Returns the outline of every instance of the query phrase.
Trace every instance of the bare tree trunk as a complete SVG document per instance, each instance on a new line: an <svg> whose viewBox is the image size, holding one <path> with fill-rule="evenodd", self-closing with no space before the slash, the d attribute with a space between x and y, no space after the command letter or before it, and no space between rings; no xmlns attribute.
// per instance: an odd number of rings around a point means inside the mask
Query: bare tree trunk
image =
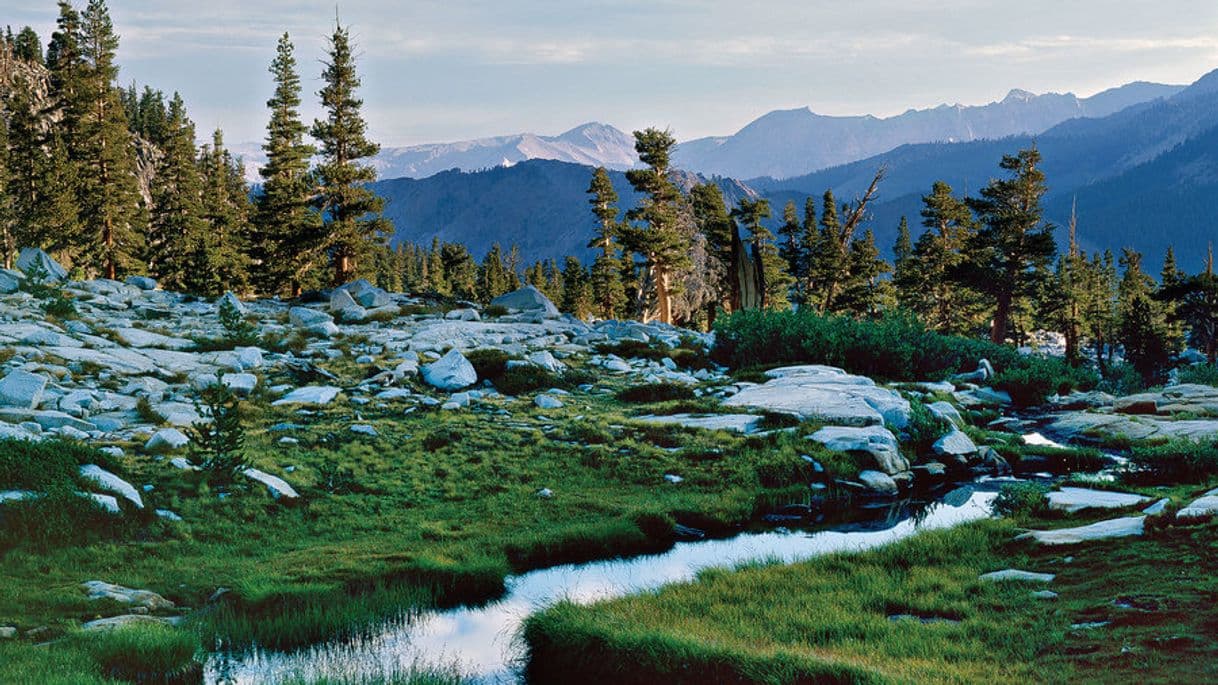
<svg viewBox="0 0 1218 685"><path fill-rule="evenodd" d="M996 311L992 322L991 337L991 341L995 343L1002 344L1005 340L1010 314L1012 302L1012 296L1008 294L1000 294L998 297Z"/></svg>

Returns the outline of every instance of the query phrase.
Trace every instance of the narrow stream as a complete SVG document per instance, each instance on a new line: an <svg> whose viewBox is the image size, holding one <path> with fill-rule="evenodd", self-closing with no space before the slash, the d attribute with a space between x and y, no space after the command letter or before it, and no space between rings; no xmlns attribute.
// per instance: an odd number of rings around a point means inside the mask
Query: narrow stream
<svg viewBox="0 0 1218 685"><path fill-rule="evenodd" d="M744 533L733 538L679 543L666 553L623 559L553 567L508 578L506 594L499 600L480 607L424 612L387 623L369 635L321 643L291 652L253 650L242 653L212 655L205 666L205 682L218 685L279 682L289 678L307 682L320 678L360 678L408 671L415 665L456 665L463 674L484 683L517 683L521 648L516 634L527 615L563 599L590 602L658 588L665 584L690 580L702 569L729 566L760 559L790 563L829 553L869 549L905 538L921 530L949 527L988 516L998 483L980 483L956 489L911 518L906 509L894 507L893 512L904 512L880 524L852 524L814 531L776 531Z"/></svg>

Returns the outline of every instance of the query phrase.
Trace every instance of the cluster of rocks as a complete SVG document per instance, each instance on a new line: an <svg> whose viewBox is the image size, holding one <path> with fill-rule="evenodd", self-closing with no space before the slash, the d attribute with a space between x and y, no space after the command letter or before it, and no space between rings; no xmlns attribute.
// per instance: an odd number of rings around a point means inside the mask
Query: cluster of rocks
<svg viewBox="0 0 1218 685"><path fill-rule="evenodd" d="M1100 392L1078 393L1053 399L1057 409L1045 428L1052 433L1070 440L1087 441L1186 439L1197 440L1218 438L1218 388L1206 385L1177 384L1159 391L1142 393L1118 398Z"/></svg>

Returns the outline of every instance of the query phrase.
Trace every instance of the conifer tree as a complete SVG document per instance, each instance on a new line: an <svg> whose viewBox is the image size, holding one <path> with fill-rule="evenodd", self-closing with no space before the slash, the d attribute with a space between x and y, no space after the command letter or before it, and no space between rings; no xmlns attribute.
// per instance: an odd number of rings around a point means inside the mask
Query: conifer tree
<svg viewBox="0 0 1218 685"><path fill-rule="evenodd" d="M981 191L981 197L968 200L968 204L982 224L970 246L969 283L979 291L987 294L992 301L991 341L1001 343L1006 339L1011 315L1021 301L1035 290L1045 269L1051 262L1056 250L1053 238L1053 226L1042 221L1041 200L1046 191L1045 176L1040 167L1041 157L1037 148L1033 147L1011 155L1004 155L999 167L1008 174L1006 178L994 179Z"/></svg>
<svg viewBox="0 0 1218 685"><path fill-rule="evenodd" d="M613 319L619 316L625 301L625 293L621 279L622 262L619 256L620 250L617 240L621 227L618 217L619 211L617 207L618 196L607 171L603 166L595 170L588 192L590 205L597 220L597 233L588 246L600 250L592 267L589 285L597 314L603 319Z"/></svg>
<svg viewBox="0 0 1218 685"><path fill-rule="evenodd" d="M1096 253L1082 271L1082 318L1085 334L1089 338L1100 372L1106 373L1113 354L1113 347L1117 339L1117 298L1118 280L1116 266L1112 253L1107 250L1102 256Z"/></svg>
<svg viewBox="0 0 1218 685"><path fill-rule="evenodd" d="M80 18L79 46L84 59L83 74L79 81L80 90L69 96L66 107L79 122L76 140L68 139L69 152L79 163L79 200L82 224L95 233L85 250L84 265L113 279L121 272L138 265L142 247L142 218L134 150L124 111L115 86L118 70L114 60L119 41L114 31L104 0L90 0Z"/></svg>
<svg viewBox="0 0 1218 685"><path fill-rule="evenodd" d="M0 116L0 249L3 249L3 265L6 269L12 267L12 259L16 249L15 229L16 231L15 210L11 189L12 183L10 163L8 125L4 118Z"/></svg>
<svg viewBox="0 0 1218 685"><path fill-rule="evenodd" d="M196 159L195 126L186 115L184 102L179 94L175 93L169 107L166 141L157 168L157 182L154 187L148 244L148 259L153 273L169 288L208 295L219 288L217 277L209 268L210 229L203 216L202 195L202 181Z"/></svg>
<svg viewBox="0 0 1218 685"><path fill-rule="evenodd" d="M1164 372L1170 363L1173 351L1173 345L1162 309L1153 299L1155 288L1154 280L1142 271L1142 254L1127 248L1122 253L1120 263L1124 270L1118 289L1118 334L1125 358L1138 372L1146 385L1152 385L1160 381Z"/></svg>
<svg viewBox="0 0 1218 685"><path fill-rule="evenodd" d="M816 212L816 198L810 195L805 200L802 224L801 250L803 259L803 282L800 287L801 297L800 306L813 306L817 287L818 252L820 245L820 232Z"/></svg>
<svg viewBox="0 0 1218 685"><path fill-rule="evenodd" d="M893 285L896 291L897 302L900 307L911 311L915 309L921 285L916 263L913 257L913 246L907 218L903 215L900 219L898 227L898 234L893 248L894 258Z"/></svg>
<svg viewBox="0 0 1218 685"><path fill-rule="evenodd" d="M41 41L35 30L29 26L24 26L16 36L13 42L13 54L16 59L41 65L44 61Z"/></svg>
<svg viewBox="0 0 1218 685"><path fill-rule="evenodd" d="M795 301L802 303L804 299L804 287L806 283L808 273L807 264L807 255L804 249L804 233L794 201L788 201L784 207L783 214L783 223L779 230L781 238L781 245L779 249L779 254L786 264L788 273L795 290Z"/></svg>
<svg viewBox="0 0 1218 685"><path fill-rule="evenodd" d="M271 114L263 147L268 162L259 170L264 183L255 201L251 255L256 265L256 285L261 292L274 293L286 289L288 295L295 296L300 293L311 270L324 258L321 216L311 209L313 186L309 167L314 148L304 142L306 127L299 114L301 84L290 36L285 33L279 39L275 58L269 68L276 85L272 98L266 102Z"/></svg>
<svg viewBox="0 0 1218 685"><path fill-rule="evenodd" d="M774 244L774 235L764 226L763 221L771 216L771 209L768 200L741 198L731 215L749 235L747 243L751 245L755 258L761 266L762 281L764 286L763 307L770 309L784 309L789 307L788 293L791 282L786 266Z"/></svg>
<svg viewBox="0 0 1218 685"><path fill-rule="evenodd" d="M450 295L451 291L449 287L441 252L441 245L438 238L434 237L426 255L425 264L426 283L428 290L440 295Z"/></svg>
<svg viewBox="0 0 1218 685"><path fill-rule="evenodd" d="M636 151L646 168L628 170L626 175L633 188L643 196L639 205L627 212L627 219L636 223L623 229L623 239L628 248L641 257L646 274L648 309L662 323L674 323L674 299L681 289L679 273L690 265L688 237L682 234L678 225L678 207L682 199L679 191L669 178L671 152L677 141L670 132L649 128L634 133Z"/></svg>
<svg viewBox="0 0 1218 685"><path fill-rule="evenodd" d="M1208 363L1213 364L1218 360L1218 278L1215 274L1213 248L1211 244L1208 251L1205 267L1201 273L1191 277L1180 277L1177 271L1172 278L1161 285L1160 300L1174 304L1171 315L1175 322L1183 324L1187 329L1189 343L1205 354ZM1168 270L1165 266L1165 276Z"/></svg>
<svg viewBox="0 0 1218 685"><path fill-rule="evenodd" d="M477 298L477 265L464 245L457 243L443 243L440 247L440 259L448 290L448 294L456 298L471 300Z"/></svg>
<svg viewBox="0 0 1218 685"><path fill-rule="evenodd" d="M587 317L590 313L593 305L592 294L589 276L579 259L573 256L567 256L564 260L564 264L561 274L562 296L560 309L582 319Z"/></svg>
<svg viewBox="0 0 1218 685"><path fill-rule="evenodd" d="M478 300L484 305L488 305L493 298L508 292L509 280L506 267L503 260L503 252L498 242L494 243L484 258L478 270Z"/></svg>
<svg viewBox="0 0 1218 685"><path fill-rule="evenodd" d="M835 197L831 190L826 190L822 199L822 208L815 246L809 257L809 280L815 284L816 291L809 291L809 299L822 311L828 311L829 305L827 298L829 284L841 278L848 267L848 256L841 241L842 226L839 220Z"/></svg>
<svg viewBox="0 0 1218 685"><path fill-rule="evenodd" d="M850 247L848 276L843 286L838 305L839 309L859 317L875 317L879 315L890 297L890 283L881 277L885 274L891 272L892 268L880 255L871 230L866 230L862 237L853 240Z"/></svg>
<svg viewBox="0 0 1218 685"><path fill-rule="evenodd" d="M733 294L739 287L735 275L731 273L733 222L728 212L721 189L715 183L703 183L693 187L690 193L690 202L694 221L698 232L704 237L709 259L707 279L715 293L713 300L707 306L707 324L713 326L718 308L730 311L732 303L739 298Z"/></svg>
<svg viewBox="0 0 1218 685"><path fill-rule="evenodd" d="M956 198L946 182L938 181L933 184L931 193L923 197L922 222L926 230L914 245L912 269L917 275L911 292L907 295L913 311L919 314L930 327L943 332L962 333L970 318L965 311L975 297L968 286L960 280L961 270L966 260L966 251L976 235L976 225L966 203Z"/></svg>
<svg viewBox="0 0 1218 685"><path fill-rule="evenodd" d="M224 146L222 130L216 129L210 147L205 147L200 158L202 177L202 217L207 224L208 267L219 287L206 294L217 295L226 290L241 292L248 286L248 247L250 206L248 190L240 161L234 158Z"/></svg>
<svg viewBox="0 0 1218 685"><path fill-rule="evenodd" d="M360 256L366 253L369 246L382 242L391 226L381 215L384 201L366 185L376 180L376 169L360 161L376 155L380 147L366 138L366 124L360 111L363 103L355 94L361 83L355 68L355 59L348 30L336 22L322 77L325 84L319 93L326 115L325 119L315 121L311 134L319 141L323 159L316 171L319 190L315 203L325 221L325 247L329 250L333 265L332 285L339 286L356 276Z"/></svg>

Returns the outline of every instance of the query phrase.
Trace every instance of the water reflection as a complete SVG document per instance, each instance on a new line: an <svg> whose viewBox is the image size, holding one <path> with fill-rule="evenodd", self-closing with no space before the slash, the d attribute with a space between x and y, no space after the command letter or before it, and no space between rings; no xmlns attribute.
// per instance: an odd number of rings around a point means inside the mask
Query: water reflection
<svg viewBox="0 0 1218 685"><path fill-rule="evenodd" d="M528 614L564 598L583 603L653 589L665 584L689 580L701 569L734 565L752 560L771 559L789 563L828 553L868 549L904 538L919 530L947 527L986 517L994 494L965 487L947 494L941 502L916 510L918 516L895 521L894 513L906 516L914 512L895 507L880 524L873 515L868 522L812 532L784 530L743 534L733 538L680 543L666 553L633 558L555 567L515 576L508 581L507 592L503 599L481 607L429 612L387 623L371 635L323 643L289 653L261 651L213 655L205 670L206 683L268 683L288 678L347 677L404 671L419 663L458 664L462 672L487 683L516 682L517 630Z"/></svg>

